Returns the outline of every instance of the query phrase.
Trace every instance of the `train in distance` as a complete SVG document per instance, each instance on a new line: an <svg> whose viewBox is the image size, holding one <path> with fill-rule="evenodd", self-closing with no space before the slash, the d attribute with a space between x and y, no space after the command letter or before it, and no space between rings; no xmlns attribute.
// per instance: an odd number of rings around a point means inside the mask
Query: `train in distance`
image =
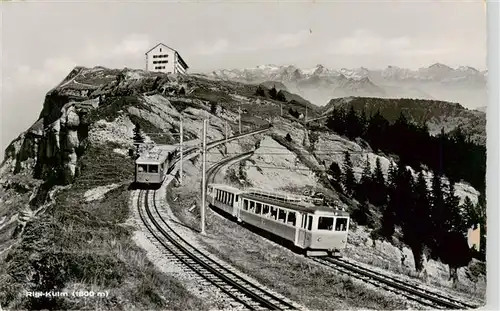
<svg viewBox="0 0 500 311"><path fill-rule="evenodd" d="M142 154L135 162L135 182L140 184L157 185L162 183L168 174L168 170L178 151L176 146L161 145L163 146L156 146Z"/></svg>

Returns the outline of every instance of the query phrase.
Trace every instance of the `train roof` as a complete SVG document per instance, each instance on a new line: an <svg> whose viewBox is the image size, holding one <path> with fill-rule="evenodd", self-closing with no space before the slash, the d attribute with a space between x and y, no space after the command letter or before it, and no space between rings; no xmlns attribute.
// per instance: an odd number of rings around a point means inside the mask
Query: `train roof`
<svg viewBox="0 0 500 311"><path fill-rule="evenodd" d="M241 189L234 187L223 184L210 183L209 185L217 189L223 190L226 191L237 194L239 194L243 192Z"/></svg>
<svg viewBox="0 0 500 311"><path fill-rule="evenodd" d="M331 208L326 206L308 206L296 204L267 197L265 197L249 193L241 193L239 197L250 199L264 203L273 205L277 206L281 206L285 208L303 212L314 213L318 212L335 213L341 216L349 216L349 213L345 211Z"/></svg>
<svg viewBox="0 0 500 311"><path fill-rule="evenodd" d="M170 153L174 151L177 147L175 146L155 146L150 150L141 155L136 161L136 164L159 164L164 162L167 158L169 154Z"/></svg>

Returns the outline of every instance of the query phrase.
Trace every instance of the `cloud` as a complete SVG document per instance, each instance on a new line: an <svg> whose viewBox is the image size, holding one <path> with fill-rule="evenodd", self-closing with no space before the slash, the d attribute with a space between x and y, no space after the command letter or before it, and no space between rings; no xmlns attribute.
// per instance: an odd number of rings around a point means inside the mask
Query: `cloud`
<svg viewBox="0 0 500 311"><path fill-rule="evenodd" d="M124 55L136 55L141 53L145 53L148 49L152 47L148 35L142 34L131 34L126 37L117 45L113 48L112 53L117 56Z"/></svg>
<svg viewBox="0 0 500 311"><path fill-rule="evenodd" d="M363 30L356 30L352 36L342 38L330 44L329 51L331 54L342 55L359 55L382 54L392 54L411 48L413 42L407 37L385 37L372 33L371 31L362 29Z"/></svg>
<svg viewBox="0 0 500 311"><path fill-rule="evenodd" d="M248 51L276 49L291 48L300 46L306 43L309 37L309 30L303 30L293 33L275 33L265 34L256 38L242 48L242 50Z"/></svg>
<svg viewBox="0 0 500 311"><path fill-rule="evenodd" d="M209 55L223 53L228 51L230 47L230 46L229 42L225 39L221 38L212 43L207 43L203 42L198 44L198 45L195 49L195 54L204 55Z"/></svg>
<svg viewBox="0 0 500 311"><path fill-rule="evenodd" d="M230 42L226 39L220 38L211 43L202 42L197 44L192 50L194 54L203 55L208 55L228 53L258 51L291 48L303 45L308 41L309 30L302 30L294 33L268 33L240 42Z"/></svg>
<svg viewBox="0 0 500 311"><path fill-rule="evenodd" d="M25 84L40 86L47 88L55 86L58 83L77 65L86 66L104 65L106 64L115 65L124 59L124 63L132 57L136 58L142 56L151 46L150 41L148 36L144 34L131 34L126 36L117 42L107 42L101 43L93 41L88 41L82 45L85 46L71 57L64 56L47 58L42 62L41 66L33 67L25 64L18 66L15 75L9 77L8 84L10 88L18 84L27 85Z"/></svg>
<svg viewBox="0 0 500 311"><path fill-rule="evenodd" d="M49 87L53 86L64 78L77 64L74 60L64 57L59 58L49 58L45 60L40 68L33 68L27 65L22 65L18 66L16 75L11 83L17 83Z"/></svg>

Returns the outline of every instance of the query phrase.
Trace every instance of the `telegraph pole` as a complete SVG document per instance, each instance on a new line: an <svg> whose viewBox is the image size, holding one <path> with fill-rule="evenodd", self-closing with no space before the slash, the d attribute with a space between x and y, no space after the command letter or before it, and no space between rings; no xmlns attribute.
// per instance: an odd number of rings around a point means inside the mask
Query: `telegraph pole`
<svg viewBox="0 0 500 311"><path fill-rule="evenodd" d="M238 117L239 123L239 134L241 134L241 105L239 105L238 114L239 112L239 119Z"/></svg>
<svg viewBox="0 0 500 311"><path fill-rule="evenodd" d="M183 174L183 120L181 116L180 123L180 183L182 186Z"/></svg>
<svg viewBox="0 0 500 311"><path fill-rule="evenodd" d="M205 215L206 193L206 142L207 126L208 120L205 119L203 123L203 146L202 150L203 154L202 161L202 199L200 215L201 215L201 234L205 236Z"/></svg>
<svg viewBox="0 0 500 311"><path fill-rule="evenodd" d="M305 143L307 146L309 142L308 135L307 122L307 118L308 110L306 105L306 111L304 119L305 138Z"/></svg>
<svg viewBox="0 0 500 311"><path fill-rule="evenodd" d="M227 156L227 152L228 136L228 125L226 120L225 123L225 152Z"/></svg>

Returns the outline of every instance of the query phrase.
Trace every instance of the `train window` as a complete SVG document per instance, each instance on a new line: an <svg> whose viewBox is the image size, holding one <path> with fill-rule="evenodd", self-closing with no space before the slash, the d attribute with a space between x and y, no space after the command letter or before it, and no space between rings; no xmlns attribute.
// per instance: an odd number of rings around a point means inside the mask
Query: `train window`
<svg viewBox="0 0 500 311"><path fill-rule="evenodd" d="M276 207L272 206L271 205L271 209L270 218L271 218L275 220L276 220L277 216L277 213L278 209Z"/></svg>
<svg viewBox="0 0 500 311"><path fill-rule="evenodd" d="M243 208L244 210L248 210L248 201L249 200L245 199L243 201Z"/></svg>
<svg viewBox="0 0 500 311"><path fill-rule="evenodd" d="M263 215L264 215L268 216L270 209L269 210L269 205L264 204L263 209Z"/></svg>
<svg viewBox="0 0 500 311"><path fill-rule="evenodd" d="M289 212L288 214L287 223L291 225L295 226L296 222L296 213L294 212Z"/></svg>
<svg viewBox="0 0 500 311"><path fill-rule="evenodd" d="M347 225L348 219L346 218L337 218L336 221L335 227L335 231L346 231L347 229Z"/></svg>
<svg viewBox="0 0 500 311"><path fill-rule="evenodd" d="M308 228L307 228L310 232L312 229L312 227L313 217L314 216L310 215L308 217Z"/></svg>
<svg viewBox="0 0 500 311"><path fill-rule="evenodd" d="M262 210L262 204L260 203L256 203L256 209L255 213L260 215Z"/></svg>
<svg viewBox="0 0 500 311"><path fill-rule="evenodd" d="M285 210L281 209L279 209L278 218L278 220L282 221L284 223L286 222L286 218L287 212Z"/></svg>
<svg viewBox="0 0 500 311"><path fill-rule="evenodd" d="M249 209L253 214L255 211L255 203L254 201L250 201L250 205Z"/></svg>
<svg viewBox="0 0 500 311"><path fill-rule="evenodd" d="M149 168L148 172L151 173L158 173L158 165L149 165L148 168Z"/></svg>
<svg viewBox="0 0 500 311"><path fill-rule="evenodd" d="M319 217L318 226L318 230L332 230L333 228L333 224L334 218L332 217Z"/></svg>
<svg viewBox="0 0 500 311"><path fill-rule="evenodd" d="M239 199L239 196L237 195L235 195L235 200L233 200L237 203Z"/></svg>
<svg viewBox="0 0 500 311"><path fill-rule="evenodd" d="M229 196L229 203L232 205L234 197L235 196L231 193Z"/></svg>
<svg viewBox="0 0 500 311"><path fill-rule="evenodd" d="M147 165L141 164L139 164L138 167L138 172L147 172Z"/></svg>

